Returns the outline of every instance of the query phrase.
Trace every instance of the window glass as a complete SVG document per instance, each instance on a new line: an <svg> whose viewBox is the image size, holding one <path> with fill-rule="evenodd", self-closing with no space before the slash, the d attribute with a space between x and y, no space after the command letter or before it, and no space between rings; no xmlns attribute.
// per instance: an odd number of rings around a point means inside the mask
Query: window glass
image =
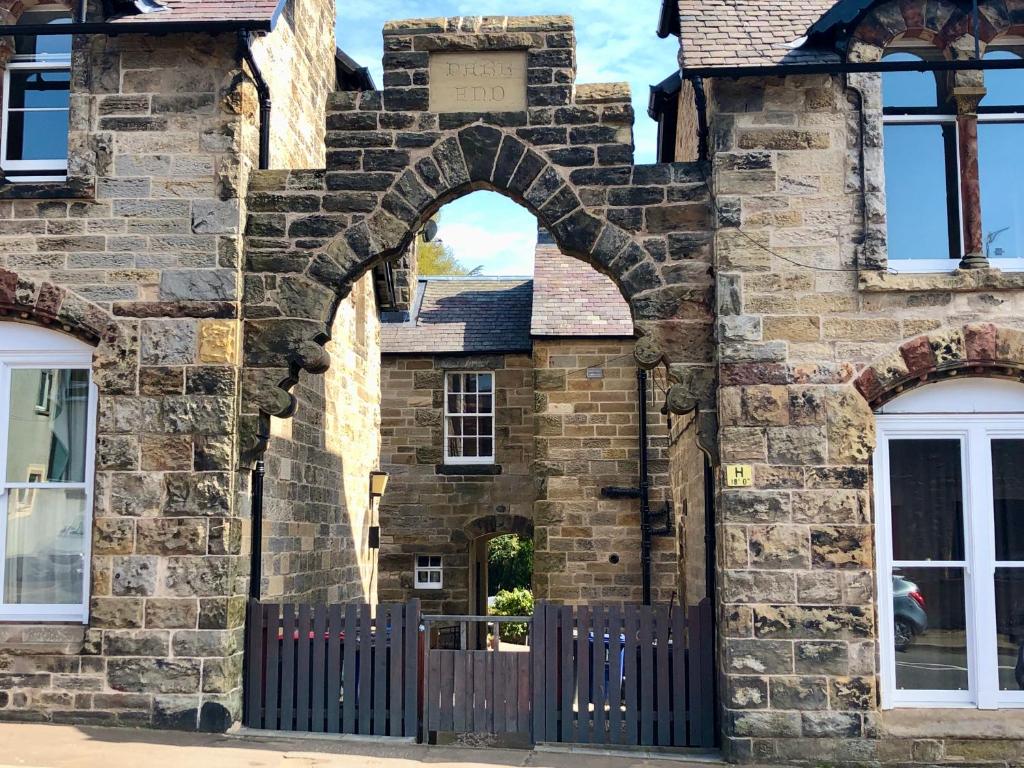
<svg viewBox="0 0 1024 768"><path fill-rule="evenodd" d="M985 253L990 258L1024 258L1024 186L1020 183L1024 175L1024 156L1020 151L1024 144L1024 123L978 121L978 153L982 219Z"/></svg>
<svg viewBox="0 0 1024 768"><path fill-rule="evenodd" d="M921 439L917 440L889 440L889 453L893 559L897 561L960 561L964 560L963 491L961 472L961 441L949 439Z"/></svg>
<svg viewBox="0 0 1024 768"><path fill-rule="evenodd" d="M994 577L996 612L996 631L999 685L1001 691L1024 691L1024 568L996 568Z"/></svg>
<svg viewBox="0 0 1024 768"><path fill-rule="evenodd" d="M8 439L6 478L7 483L32 482L85 482L86 439L88 424L88 392L89 372L84 370L15 368L10 373L11 388L9 396Z"/></svg>
<svg viewBox="0 0 1024 768"><path fill-rule="evenodd" d="M8 114L8 138L6 159L10 161L33 160L52 160L58 163L63 162L68 153L68 111L57 111L19 112L12 110Z"/></svg>
<svg viewBox="0 0 1024 768"><path fill-rule="evenodd" d="M493 392L493 375L489 373L459 373L453 372L446 375L447 388L445 422L446 437L445 459L467 459L485 462L493 459L493 415L494 411Z"/></svg>
<svg viewBox="0 0 1024 768"><path fill-rule="evenodd" d="M888 248L889 259L926 258L947 258L950 254L949 204L947 194L947 135L955 130L951 124L886 124L884 128L884 160L886 184Z"/></svg>
<svg viewBox="0 0 1024 768"><path fill-rule="evenodd" d="M41 59L46 58L66 58L70 56L72 49L72 37L68 35L41 35L37 36L27 35L17 35L15 39L15 58ZM70 12L61 10L31 11L24 12L19 19L19 25L28 26L56 24L69 24L73 22Z"/></svg>
<svg viewBox="0 0 1024 768"><path fill-rule="evenodd" d="M1006 69L1000 70L990 69L984 71L984 82L987 93L981 104L982 108L1016 106L1024 106L1024 70L1016 69ZM990 50L982 58L987 61L1000 60L1017 60L1021 57L1010 51Z"/></svg>
<svg viewBox="0 0 1024 768"><path fill-rule="evenodd" d="M936 76L931 72L906 71L908 72L883 72L882 79L883 108L934 108L938 105ZM905 62L922 61L921 57L908 52L894 52L883 57L884 62Z"/></svg>
<svg viewBox="0 0 1024 768"><path fill-rule="evenodd" d="M950 691L969 690L964 572L962 568L896 568L893 573L893 620L896 655L896 686L902 690L939 690Z"/></svg>
<svg viewBox="0 0 1024 768"><path fill-rule="evenodd" d="M995 537L995 560L1000 561L1024 561L1024 470L1024 440L1012 439L993 439L991 443Z"/></svg>
<svg viewBox="0 0 1024 768"><path fill-rule="evenodd" d="M31 488L12 490L7 512L6 544L4 578L4 603L18 605L79 605L83 599L85 563L85 543L86 493L84 489Z"/></svg>

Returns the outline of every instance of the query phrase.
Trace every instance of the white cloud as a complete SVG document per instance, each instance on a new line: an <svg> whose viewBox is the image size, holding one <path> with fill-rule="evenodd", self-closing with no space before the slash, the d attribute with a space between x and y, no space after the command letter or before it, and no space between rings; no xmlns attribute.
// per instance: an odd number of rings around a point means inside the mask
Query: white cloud
<svg viewBox="0 0 1024 768"><path fill-rule="evenodd" d="M501 229L460 221L450 221L446 223L442 218L437 238L450 247L459 261L469 269L483 265L483 273L489 275L530 275L533 271L534 252L536 245L536 226L530 230L518 229Z"/></svg>

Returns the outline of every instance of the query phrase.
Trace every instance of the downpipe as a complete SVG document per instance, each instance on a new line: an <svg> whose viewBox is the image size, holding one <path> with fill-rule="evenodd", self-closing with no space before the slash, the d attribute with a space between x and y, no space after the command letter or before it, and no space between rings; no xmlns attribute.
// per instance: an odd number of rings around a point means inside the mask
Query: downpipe
<svg viewBox="0 0 1024 768"><path fill-rule="evenodd" d="M648 462L647 385L647 371L637 368L637 382L639 425L638 433L639 449L639 480L640 502L641 553L642 589L642 604L651 605L651 566L652 528L650 518L650 482Z"/></svg>

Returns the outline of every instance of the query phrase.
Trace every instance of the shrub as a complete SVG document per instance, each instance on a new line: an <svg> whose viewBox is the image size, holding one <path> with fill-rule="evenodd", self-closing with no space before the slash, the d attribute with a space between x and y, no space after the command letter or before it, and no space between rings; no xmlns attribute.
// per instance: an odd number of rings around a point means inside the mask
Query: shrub
<svg viewBox="0 0 1024 768"><path fill-rule="evenodd" d="M501 616L528 616L533 614L533 595L529 589L521 588L499 591L495 598L491 614ZM513 623L504 623L500 625L500 639L515 643L523 643L528 637L528 624L520 622Z"/></svg>

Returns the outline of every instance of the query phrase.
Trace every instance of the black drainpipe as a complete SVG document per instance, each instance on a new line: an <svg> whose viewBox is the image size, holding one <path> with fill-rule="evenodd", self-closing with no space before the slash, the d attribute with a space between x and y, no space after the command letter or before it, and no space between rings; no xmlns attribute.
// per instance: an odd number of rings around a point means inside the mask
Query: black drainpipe
<svg viewBox="0 0 1024 768"><path fill-rule="evenodd" d="M251 487L250 491L251 501L251 552L249 598L253 600L260 600L261 594L262 566L261 568L262 547L263 500L264 490L265 464L262 455L257 460L251 473Z"/></svg>
<svg viewBox="0 0 1024 768"><path fill-rule="evenodd" d="M640 502L642 591L642 601L644 605L651 605L651 564L652 532L650 520L650 501L649 497L650 485L648 466L647 386L647 372L642 369L637 369L637 384L639 412L639 445L640 459L639 480Z"/></svg>
<svg viewBox="0 0 1024 768"><path fill-rule="evenodd" d="M270 124L272 109L271 91L254 57L251 45L251 33L239 30L238 35L240 55L244 62L248 64L257 92L260 103L259 132L259 152L258 167L262 170L268 169L270 160Z"/></svg>
<svg viewBox="0 0 1024 768"><path fill-rule="evenodd" d="M709 130L707 112L707 98L703 80L700 76L690 76L689 78L694 92L694 104L697 115L698 149L698 162L706 162L710 156Z"/></svg>

